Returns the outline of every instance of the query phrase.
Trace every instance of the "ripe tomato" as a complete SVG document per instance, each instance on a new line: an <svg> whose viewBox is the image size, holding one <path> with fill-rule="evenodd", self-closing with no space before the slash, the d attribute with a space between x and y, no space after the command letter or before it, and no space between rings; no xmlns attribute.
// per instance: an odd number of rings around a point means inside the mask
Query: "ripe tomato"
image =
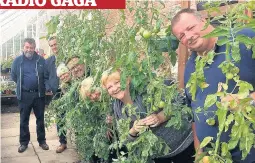
<svg viewBox="0 0 255 163"><path fill-rule="evenodd" d="M151 32L147 30L146 29L143 33L143 37L146 39L149 39L151 36Z"/></svg>
<svg viewBox="0 0 255 163"><path fill-rule="evenodd" d="M209 156L204 156L202 160L203 162L204 163L210 163L209 158Z"/></svg>

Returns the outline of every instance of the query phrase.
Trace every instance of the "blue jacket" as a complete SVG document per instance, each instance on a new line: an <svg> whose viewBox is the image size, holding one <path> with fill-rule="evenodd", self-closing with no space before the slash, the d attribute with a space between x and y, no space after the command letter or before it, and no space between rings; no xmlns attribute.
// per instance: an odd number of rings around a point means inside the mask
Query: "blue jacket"
<svg viewBox="0 0 255 163"><path fill-rule="evenodd" d="M59 87L59 78L57 77L56 68L56 63L55 65L56 60L55 56L52 56L47 59L46 58L45 65L45 76L46 80L45 83L46 91L52 91L54 95L56 93Z"/></svg>
<svg viewBox="0 0 255 163"><path fill-rule="evenodd" d="M23 71L24 73L23 66L24 54L22 53L23 54L17 57L16 57L12 64L11 71L11 76L12 80L16 83L17 87L16 90L17 98L18 100L22 100L21 93L23 77ZM36 57L36 71L38 79L38 93L39 97L44 97L45 95L45 83L44 85L45 79L44 72L45 64L45 60L40 56L36 53L34 53L34 57Z"/></svg>

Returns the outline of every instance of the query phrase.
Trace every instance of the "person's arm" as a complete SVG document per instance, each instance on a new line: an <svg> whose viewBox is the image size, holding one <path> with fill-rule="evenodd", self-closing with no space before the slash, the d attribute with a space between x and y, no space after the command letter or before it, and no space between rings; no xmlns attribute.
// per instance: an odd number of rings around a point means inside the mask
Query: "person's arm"
<svg viewBox="0 0 255 163"><path fill-rule="evenodd" d="M50 74L49 70L49 66L47 61L45 61L44 76L44 82L45 84L46 92L51 92L51 88L49 82L50 82L49 79L49 72Z"/></svg>
<svg viewBox="0 0 255 163"><path fill-rule="evenodd" d="M196 158L198 158L198 154L199 156L203 151L204 150L200 149L200 141L199 141L197 136L196 131L195 123L193 121L192 126L192 127L194 142L194 147L197 152L196 154Z"/></svg>
<svg viewBox="0 0 255 163"><path fill-rule="evenodd" d="M17 65L16 61L17 63L16 58L12 64L11 69L11 77L14 82L17 83L17 68L16 63Z"/></svg>

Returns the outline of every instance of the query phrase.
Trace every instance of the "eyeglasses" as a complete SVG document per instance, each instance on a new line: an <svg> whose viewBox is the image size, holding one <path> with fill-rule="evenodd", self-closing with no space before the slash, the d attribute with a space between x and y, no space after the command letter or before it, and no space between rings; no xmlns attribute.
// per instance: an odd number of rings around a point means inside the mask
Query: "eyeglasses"
<svg viewBox="0 0 255 163"><path fill-rule="evenodd" d="M56 42L55 44L49 45L51 47L57 46Z"/></svg>

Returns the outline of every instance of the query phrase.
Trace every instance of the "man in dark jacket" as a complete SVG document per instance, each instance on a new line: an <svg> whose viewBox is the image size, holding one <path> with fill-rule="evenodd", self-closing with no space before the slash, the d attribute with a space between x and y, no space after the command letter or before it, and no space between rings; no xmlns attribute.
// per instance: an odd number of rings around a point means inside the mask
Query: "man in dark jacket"
<svg viewBox="0 0 255 163"><path fill-rule="evenodd" d="M45 71L45 75L48 80L46 80L45 84L46 88L46 92L50 92L55 95L57 93L59 86L59 78L57 77L56 70L56 66L55 61L56 63L57 48L56 37L52 37L50 38L49 39L49 45L53 53L53 55L46 59L45 64L46 64Z"/></svg>
<svg viewBox="0 0 255 163"><path fill-rule="evenodd" d="M17 97L19 105L20 111L20 146L17 151L20 153L24 152L27 148L28 144L30 140L29 125L29 119L32 108L36 117L37 133L37 138L40 147L44 150L50 149L46 143L45 134L44 118L45 102L45 96L44 73L44 68L45 60L34 51L36 46L34 38L26 38L24 41L24 47L22 55L18 56L14 61L12 65L11 72L11 76L13 80L17 85Z"/></svg>
<svg viewBox="0 0 255 163"><path fill-rule="evenodd" d="M53 55L46 59L46 64L45 73L46 79L47 79L45 83L46 87L46 91L52 93L53 95L53 99L56 99L60 97L61 90L59 88L59 78L57 75L56 61L56 57L58 52L57 44L57 40L55 36L51 37L50 37L48 41L50 47L53 53ZM60 145L57 147L56 152L57 153L61 153L67 148L66 144L67 144L66 136L66 132L64 129L59 135L59 139ZM57 129L59 134L60 127L61 128L63 128L65 124L61 123L63 124L57 124ZM63 114L62 113L61 118L65 116L65 114Z"/></svg>

